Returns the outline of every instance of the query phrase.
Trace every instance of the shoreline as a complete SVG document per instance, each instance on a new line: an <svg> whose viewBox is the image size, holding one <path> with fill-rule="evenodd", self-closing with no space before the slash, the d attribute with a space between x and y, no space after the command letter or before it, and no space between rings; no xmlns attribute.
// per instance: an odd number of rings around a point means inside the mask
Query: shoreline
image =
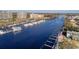
<svg viewBox="0 0 79 59"><path fill-rule="evenodd" d="M16 32L20 30L16 27L19 27L22 31L22 27L19 25L23 25L25 27L33 26L34 25L39 24L43 22L45 22L45 20L41 20L32 22L27 23L25 22L18 24L9 25L6 27L4 27L0 29L0 35L7 34L7 33L14 32L15 31ZM13 29L11 28L14 27ZM7 30L7 28L8 28L8 29Z"/></svg>

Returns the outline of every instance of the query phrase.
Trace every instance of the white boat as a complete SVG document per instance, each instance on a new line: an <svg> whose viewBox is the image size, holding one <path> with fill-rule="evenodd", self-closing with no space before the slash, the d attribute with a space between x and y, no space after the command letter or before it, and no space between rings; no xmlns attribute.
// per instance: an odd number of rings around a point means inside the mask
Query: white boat
<svg viewBox="0 0 79 59"><path fill-rule="evenodd" d="M23 29L21 27L17 26L16 27L12 27L12 31L14 32L21 31Z"/></svg>
<svg viewBox="0 0 79 59"><path fill-rule="evenodd" d="M33 26L33 23L28 23L29 26Z"/></svg>
<svg viewBox="0 0 79 59"><path fill-rule="evenodd" d="M33 22L33 24L38 24L38 22Z"/></svg>
<svg viewBox="0 0 79 59"><path fill-rule="evenodd" d="M29 23L23 25L26 27L31 26L42 23L43 22L45 22L45 20L40 20L40 21Z"/></svg>
<svg viewBox="0 0 79 59"><path fill-rule="evenodd" d="M41 22L45 22L45 20L41 20L37 22L39 23L37 24L43 23Z"/></svg>
<svg viewBox="0 0 79 59"><path fill-rule="evenodd" d="M0 35L2 35L6 33L6 31L0 30Z"/></svg>
<svg viewBox="0 0 79 59"><path fill-rule="evenodd" d="M27 23L29 24L24 24L25 27L32 26L35 24L33 23Z"/></svg>
<svg viewBox="0 0 79 59"><path fill-rule="evenodd" d="M25 28L26 27L30 26L28 24L24 24Z"/></svg>

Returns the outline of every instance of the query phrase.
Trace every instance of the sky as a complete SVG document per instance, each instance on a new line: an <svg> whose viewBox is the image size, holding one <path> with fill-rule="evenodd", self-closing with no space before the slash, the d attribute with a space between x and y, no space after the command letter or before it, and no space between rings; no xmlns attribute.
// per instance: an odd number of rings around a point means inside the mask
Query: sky
<svg viewBox="0 0 79 59"><path fill-rule="evenodd" d="M15 11L13 12L18 11L18 12L23 11L35 13L79 13L79 10L5 10L7 11ZM4 11L4 10L0 10L0 11Z"/></svg>
<svg viewBox="0 0 79 59"><path fill-rule="evenodd" d="M31 10L32 12L37 13L79 13L79 10Z"/></svg>

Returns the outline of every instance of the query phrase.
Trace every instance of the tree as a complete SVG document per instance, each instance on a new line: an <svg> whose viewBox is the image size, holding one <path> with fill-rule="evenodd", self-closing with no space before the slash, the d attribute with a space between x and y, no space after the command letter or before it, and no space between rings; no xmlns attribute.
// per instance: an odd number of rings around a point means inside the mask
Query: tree
<svg viewBox="0 0 79 59"><path fill-rule="evenodd" d="M13 23L15 22L17 17L17 13L13 13L12 15L12 19Z"/></svg>

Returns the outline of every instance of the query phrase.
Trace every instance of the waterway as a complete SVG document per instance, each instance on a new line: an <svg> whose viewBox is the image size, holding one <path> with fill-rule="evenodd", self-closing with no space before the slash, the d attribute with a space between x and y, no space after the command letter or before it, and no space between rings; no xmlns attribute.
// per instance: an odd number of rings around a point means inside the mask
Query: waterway
<svg viewBox="0 0 79 59"><path fill-rule="evenodd" d="M15 33L11 32L3 35L0 35L0 48L3 49L38 49L43 45L46 40L48 40L50 35L52 34L55 35L53 34L58 34L63 26L64 24L64 17L60 17L62 16L58 17L55 19L46 20L46 21L36 25L28 27L24 27L23 25L19 25L22 27L22 31L17 33Z"/></svg>

